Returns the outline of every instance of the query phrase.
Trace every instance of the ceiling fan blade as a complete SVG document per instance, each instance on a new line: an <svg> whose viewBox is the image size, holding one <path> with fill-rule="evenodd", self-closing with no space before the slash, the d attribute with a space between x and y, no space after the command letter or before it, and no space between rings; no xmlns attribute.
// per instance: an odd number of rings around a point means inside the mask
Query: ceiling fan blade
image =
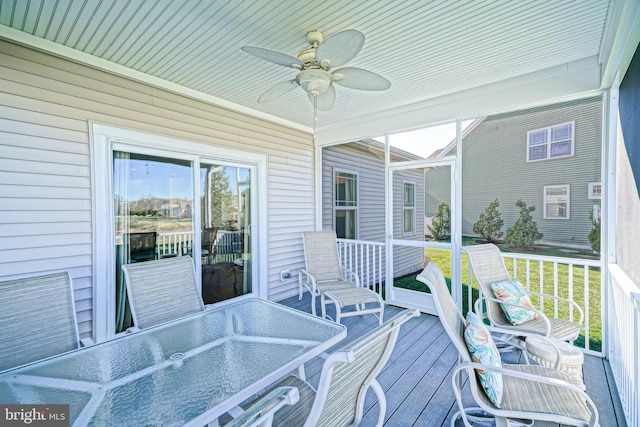
<svg viewBox="0 0 640 427"><path fill-rule="evenodd" d="M310 93L308 93L309 99L313 106L317 101L317 109L321 111L327 111L331 110L334 104L335 100L335 88L331 84L326 90L315 97Z"/></svg>
<svg viewBox="0 0 640 427"><path fill-rule="evenodd" d="M255 56L261 59L280 65L297 69L301 69L303 65L302 61L295 57L288 54L269 49L259 47L249 46L244 46L240 48L245 52Z"/></svg>
<svg viewBox="0 0 640 427"><path fill-rule="evenodd" d="M292 78L292 80L281 81L270 88L261 95L258 99L258 103L263 103L268 102L274 100L290 91L299 86L296 80Z"/></svg>
<svg viewBox="0 0 640 427"><path fill-rule="evenodd" d="M351 67L345 67L333 72L334 82L342 86L354 89L378 91L389 89L391 85L391 82L385 78L373 72L359 68Z"/></svg>
<svg viewBox="0 0 640 427"><path fill-rule="evenodd" d="M316 50L316 59L324 69L340 66L345 64L354 58L360 52L365 40L365 36L360 32L356 30L346 30L327 37L323 42L319 44Z"/></svg>

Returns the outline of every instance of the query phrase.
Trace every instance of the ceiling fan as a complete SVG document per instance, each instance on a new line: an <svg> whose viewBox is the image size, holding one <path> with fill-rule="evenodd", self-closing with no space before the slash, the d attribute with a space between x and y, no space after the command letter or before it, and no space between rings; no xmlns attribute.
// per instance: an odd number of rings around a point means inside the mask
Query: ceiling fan
<svg viewBox="0 0 640 427"><path fill-rule="evenodd" d="M353 89L378 91L387 89L392 85L387 79L373 72L355 67L346 67L331 71L336 67L340 67L353 59L359 52L364 44L365 36L357 30L347 30L336 33L324 39L322 32L315 30L307 33L306 37L307 41L311 46L303 50L295 56L265 48L244 45L241 49L245 52L270 62L299 70L295 78L277 83L261 95L258 100L259 103L269 102L300 86L307 93L310 101L319 111L328 111L333 107L335 100L335 92L334 83Z"/></svg>

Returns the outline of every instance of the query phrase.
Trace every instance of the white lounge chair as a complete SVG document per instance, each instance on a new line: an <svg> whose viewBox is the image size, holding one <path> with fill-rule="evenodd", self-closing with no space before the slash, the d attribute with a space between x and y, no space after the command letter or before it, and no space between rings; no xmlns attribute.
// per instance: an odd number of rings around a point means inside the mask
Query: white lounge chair
<svg viewBox="0 0 640 427"><path fill-rule="evenodd" d="M578 337L583 328L584 322L584 312L578 304L568 299L534 292L527 292L528 295L542 299L549 299L563 302L579 314L577 321L566 319L549 317L539 310L531 307L525 307L512 304L508 305L518 307L538 314L538 318L518 325L513 325L507 318L502 307L508 304L495 297L491 287L493 283L509 281L512 279L505 267L501 252L495 244L464 246L463 251L467 253L469 257L473 273L481 289L481 297L476 301L475 312L482 317L488 318L491 325L512 332L513 336L517 341L524 334L540 334L563 341L573 341ZM522 343L514 342L516 346L522 347ZM482 309L483 304L486 308Z"/></svg>
<svg viewBox="0 0 640 427"><path fill-rule="evenodd" d="M332 231L303 232L304 250L306 268L299 271L299 299L301 299L305 288L311 293L311 312L316 315L316 297L320 296L321 300L322 316L326 317L326 304L334 304L336 309L336 317L335 321L339 323L342 317L367 314L371 313L378 317L379 325L383 323L384 302L380 296L372 290L361 286L359 278L357 274L341 266L339 259L336 234ZM354 306L356 310L343 312L342 309L349 306Z"/></svg>
<svg viewBox="0 0 640 427"><path fill-rule="evenodd" d="M438 315L443 326L459 353L461 362L453 371L452 385L460 413L451 421L451 427L455 425L457 416L461 416L465 426L471 427L470 419L474 416L488 414L495 417L495 426L508 426L508 420L537 420L577 426L597 426L599 417L595 404L583 390L572 383L570 377L562 371L535 365L513 365L503 364L497 367L473 362L464 339L465 320L450 294L442 272L437 265L431 261L416 278L426 284L431 291ZM503 383L503 394L499 409L492 403L476 378L476 370L501 374ZM478 407L465 409L462 397L462 372L466 372L472 396Z"/></svg>
<svg viewBox="0 0 640 427"><path fill-rule="evenodd" d="M56 273L0 282L0 353L0 371L8 369L76 349L80 346L71 279L67 272Z"/></svg>
<svg viewBox="0 0 640 427"><path fill-rule="evenodd" d="M189 255L130 264L122 265L125 278L128 298L135 327L142 329L170 321L192 314L203 311L205 307L197 285L193 261Z"/></svg>
<svg viewBox="0 0 640 427"><path fill-rule="evenodd" d="M358 425L363 415L365 395L369 386L374 391L379 403L377 426L382 426L386 412L386 399L383 391L376 378L387 362L394 348L398 335L400 326L411 318L419 315L419 310L405 310L400 313L347 347L333 353L326 358L322 370L317 391L306 382L295 376L290 376L272 387L296 387L300 394L300 400L294 405L284 407L274 414L273 426L288 427L301 426L310 427Z"/></svg>

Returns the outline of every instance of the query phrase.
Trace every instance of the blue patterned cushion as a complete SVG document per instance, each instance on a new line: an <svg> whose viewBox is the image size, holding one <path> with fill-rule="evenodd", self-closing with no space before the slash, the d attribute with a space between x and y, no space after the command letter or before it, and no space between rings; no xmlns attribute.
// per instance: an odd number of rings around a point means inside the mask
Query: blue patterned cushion
<svg viewBox="0 0 640 427"><path fill-rule="evenodd" d="M515 280L492 283L491 287L496 298L502 301L526 307L534 308L529 297L521 283L516 279ZM531 320L538 319L538 314L534 311L508 304L500 304L508 320L514 325L518 325Z"/></svg>
<svg viewBox="0 0 640 427"><path fill-rule="evenodd" d="M466 324L464 334L464 338L472 360L474 362L486 365L498 367L502 367L500 356L497 348L488 330L480 318L474 312L469 312L466 317ZM503 392L503 381L501 373L476 369L476 374L487 396L496 407L500 408Z"/></svg>

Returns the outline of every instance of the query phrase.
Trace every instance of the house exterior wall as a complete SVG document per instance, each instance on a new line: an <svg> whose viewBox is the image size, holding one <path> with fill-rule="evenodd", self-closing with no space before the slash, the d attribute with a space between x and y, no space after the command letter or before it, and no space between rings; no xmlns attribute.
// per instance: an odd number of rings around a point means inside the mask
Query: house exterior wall
<svg viewBox="0 0 640 427"><path fill-rule="evenodd" d="M358 174L358 240L385 242L385 177L384 152L378 147L370 148L366 142L358 142L326 147L322 151L322 219L323 229L334 230L334 187L333 183L334 169ZM403 171L394 178L394 223L393 228L395 239L423 240L424 218L424 199L422 169L417 170ZM402 209L403 179L416 183L416 233L403 236L402 229L403 214ZM415 248L396 248L394 252L394 277L415 272L415 266L422 266L424 259L422 251Z"/></svg>
<svg viewBox="0 0 640 427"><path fill-rule="evenodd" d="M280 282L279 271L284 268L294 270L304 266L301 232L314 229L313 147L310 135L214 106L8 42L0 41L0 207L0 280L61 270L68 270L73 280L79 327L82 336L91 335L93 329L94 283L92 258L94 231L92 204L90 121L207 144L213 154L218 146L267 155L267 258L268 277L257 279L267 281L269 299L277 300L294 294L298 288L295 280Z"/></svg>
<svg viewBox="0 0 640 427"><path fill-rule="evenodd" d="M486 118L463 138L462 182L463 196L463 207L462 232L466 235L473 235L473 225L492 201L497 198L500 204L499 208L504 224L502 229L504 233L518 218L519 210L514 204L520 198L529 206L536 206L532 215L544 237L541 241L589 247L588 234L592 226L589 215L595 205L601 205L600 200L588 198L589 182L601 182L602 124L602 100L598 97L492 116ZM574 156L531 162L527 162L527 132L564 123L575 121ZM570 219L544 219L544 186L570 185ZM425 180L437 180L443 177L430 177L427 172Z"/></svg>

